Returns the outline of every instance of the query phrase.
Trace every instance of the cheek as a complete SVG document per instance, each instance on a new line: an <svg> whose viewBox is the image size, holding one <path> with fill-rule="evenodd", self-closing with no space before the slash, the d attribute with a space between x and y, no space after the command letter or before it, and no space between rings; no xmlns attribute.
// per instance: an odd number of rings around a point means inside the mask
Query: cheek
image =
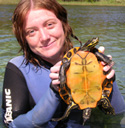
<svg viewBox="0 0 125 128"><path fill-rule="evenodd" d="M64 42L65 38L63 29L58 29L55 33L56 37L58 40L58 45L61 46L65 43Z"/></svg>
<svg viewBox="0 0 125 128"><path fill-rule="evenodd" d="M60 38L64 40L64 32L61 22L55 27L57 28L53 29L53 36L57 37L55 38Z"/></svg>
<svg viewBox="0 0 125 128"><path fill-rule="evenodd" d="M33 37L32 39L31 37L29 38L27 37L26 39L30 48L33 48L37 46L38 42L38 38Z"/></svg>

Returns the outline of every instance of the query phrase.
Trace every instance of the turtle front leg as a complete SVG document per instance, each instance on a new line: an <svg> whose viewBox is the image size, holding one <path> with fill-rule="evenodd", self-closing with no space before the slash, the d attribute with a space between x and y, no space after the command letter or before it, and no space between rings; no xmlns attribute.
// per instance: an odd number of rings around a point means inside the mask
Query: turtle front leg
<svg viewBox="0 0 125 128"><path fill-rule="evenodd" d="M66 82L66 72L70 65L70 61L67 60L69 59L64 58L62 61L62 63L59 74L60 85L64 85Z"/></svg>
<svg viewBox="0 0 125 128"><path fill-rule="evenodd" d="M59 93L62 99L68 104L70 104L70 95L68 91L69 89L66 84L66 72L70 65L70 63L65 57L62 62L63 64L61 66L59 74L60 86Z"/></svg>
<svg viewBox="0 0 125 128"><path fill-rule="evenodd" d="M109 65L114 65L114 62L112 60L111 61L109 57L108 57L104 54L99 52L98 49L94 48L93 51L99 61L102 61Z"/></svg>

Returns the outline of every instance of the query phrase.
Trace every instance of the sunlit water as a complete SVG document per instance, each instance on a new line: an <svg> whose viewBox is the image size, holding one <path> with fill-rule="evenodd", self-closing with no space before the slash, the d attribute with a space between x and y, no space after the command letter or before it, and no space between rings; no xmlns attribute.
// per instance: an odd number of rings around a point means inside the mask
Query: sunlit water
<svg viewBox="0 0 125 128"><path fill-rule="evenodd" d="M115 68L116 74L116 80L119 88L125 100L125 7L119 7L87 6L65 6L68 12L69 22L72 27L74 31L74 34L79 37L79 38L83 43L92 38L93 37L98 37L100 38L100 42L98 46L96 47L103 46L104 46L106 50L105 49L105 54L111 54L115 63L114 70ZM14 5L0 5L0 97L1 97L3 81L5 67L9 59L13 58L13 57L18 55L19 47L19 46L15 38L12 33L11 18L13 11L15 7ZM116 120L120 118L119 116L112 118L112 120L108 120L108 118L105 118L105 121L110 125L104 125L103 127L106 128L120 128L125 127L125 117L121 118L120 122ZM101 122L99 116L98 118L98 113L96 113L96 119L92 121L94 122L95 120L95 125L92 125L91 128L103 128L97 124L96 125L96 121ZM73 40L75 46L79 46L79 44L77 41ZM2 120L0 116L0 127L3 127L2 122ZM113 126L111 123L111 121L115 124ZM119 127L119 122L122 125L120 126ZM0 105L1 103L1 98L0 100Z"/></svg>

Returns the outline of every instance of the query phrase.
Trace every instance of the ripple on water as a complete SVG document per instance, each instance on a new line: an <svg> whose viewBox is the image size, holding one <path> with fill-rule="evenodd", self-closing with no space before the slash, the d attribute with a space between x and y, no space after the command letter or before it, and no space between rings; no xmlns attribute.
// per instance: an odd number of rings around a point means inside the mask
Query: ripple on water
<svg viewBox="0 0 125 128"><path fill-rule="evenodd" d="M83 43L92 38L93 37L99 37L100 39L99 45L97 47L101 46L102 44L105 48L105 55L110 54L113 56L113 60L115 64L114 68L116 72L116 79L120 90L125 100L125 7L115 7L95 6L65 6L69 14L69 22L74 31L74 34L79 37L79 38ZM12 58L17 55L19 50L19 46L16 41L16 40L12 33L12 29L11 21L12 13L15 7L15 5L0 5L0 94L1 96L3 82L3 78L5 69L5 65L7 64L8 60ZM0 115L0 127L3 127L1 120L2 120ZM79 44L76 40L74 45L79 46ZM125 125L123 122L125 121L124 118L121 122L122 125ZM114 120L116 119L112 120L116 123L118 119ZM106 125L104 127L111 128ZM0 99L0 104L1 102L1 97ZM94 118L95 120L95 115ZM101 121L100 117L99 118Z"/></svg>

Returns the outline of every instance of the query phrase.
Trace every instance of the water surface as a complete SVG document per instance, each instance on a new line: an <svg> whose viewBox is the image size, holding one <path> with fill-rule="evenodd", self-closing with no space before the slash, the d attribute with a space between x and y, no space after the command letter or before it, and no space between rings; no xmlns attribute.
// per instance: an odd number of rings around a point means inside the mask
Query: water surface
<svg viewBox="0 0 125 128"><path fill-rule="evenodd" d="M111 54L115 63L114 70L115 68L116 74L116 80L119 88L125 100L125 41L125 7L119 7L91 6L65 6L68 12L68 16L69 22L72 27L74 31L74 34L79 37L79 38L83 43L92 38L93 37L98 37L100 38L100 42L98 46L96 47L103 46L104 46L106 50L105 49L105 54ZM19 46L15 38L12 33L11 18L13 11L15 7L14 5L0 5L0 97L1 97L3 81L5 67L8 61L15 56L20 55L18 54L19 48ZM91 124L91 128L102 128L102 127L101 123L105 121L107 123L103 124L103 128L121 128L125 127L125 117L118 115L114 117L110 118L102 114L102 116L104 116L103 120L99 117L99 113L96 113L96 119L91 118L93 119L90 120L94 123ZM73 40L75 46L79 46L79 44L77 41ZM1 116L0 119L0 127L3 127L2 122ZM0 105L1 103L1 98L0 100ZM98 127L97 125L98 122Z"/></svg>

